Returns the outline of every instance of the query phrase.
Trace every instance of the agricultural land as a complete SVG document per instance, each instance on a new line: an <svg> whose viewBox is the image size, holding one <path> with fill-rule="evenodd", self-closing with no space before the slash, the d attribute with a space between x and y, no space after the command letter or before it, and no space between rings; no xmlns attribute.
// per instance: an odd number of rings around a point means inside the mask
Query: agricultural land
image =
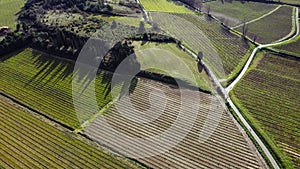
<svg viewBox="0 0 300 169"><path fill-rule="evenodd" d="M300 51L299 0L14 0L0 0L0 168L126 168L215 168L300 169Z"/></svg>

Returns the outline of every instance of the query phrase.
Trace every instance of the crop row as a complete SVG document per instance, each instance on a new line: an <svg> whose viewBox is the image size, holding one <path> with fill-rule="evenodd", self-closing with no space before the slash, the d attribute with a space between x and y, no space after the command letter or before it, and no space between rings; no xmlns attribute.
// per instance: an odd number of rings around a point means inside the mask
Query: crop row
<svg viewBox="0 0 300 169"><path fill-rule="evenodd" d="M266 44L269 43L274 42L281 39L290 34L291 31L293 26L293 8L289 6L283 6L270 15L263 18L255 22L251 23L247 25L247 33L246 35L253 39L254 39L256 35L256 41L260 43ZM237 29L242 33L243 27L241 27Z"/></svg>
<svg viewBox="0 0 300 169"><path fill-rule="evenodd" d="M74 110L72 95L72 74L73 64L38 53L35 55L31 49L27 49L17 55L10 58L1 63L0 90L19 100L30 107L41 112L46 115L73 128L79 127L80 122ZM98 104L100 108L106 105L111 99L109 88L110 82L106 79L110 79L110 75L105 73L104 72L98 75L96 79L89 79L89 74L81 74L80 70L75 73L79 74L74 78L79 82L73 86L77 91L82 91L81 97L82 97L80 105L81 111L85 113L80 120L87 120L92 114L98 112L91 112L90 108L91 106L91 95L93 90L90 86L90 83L95 82L96 86L95 90L97 94Z"/></svg>
<svg viewBox="0 0 300 169"><path fill-rule="evenodd" d="M1 151L0 165L7 168L121 168L136 167L132 163L128 162L121 158L111 154L106 150L99 150L101 149L88 144L67 131L59 130L37 118L33 115L4 97L0 97L0 126L1 140L0 153Z"/></svg>
<svg viewBox="0 0 300 169"><path fill-rule="evenodd" d="M159 26L167 32L174 36L183 41L183 43L188 45L191 49L197 53L200 51L203 52L204 60L217 70L217 74L221 72L223 68L226 75L230 74L239 64L243 59L247 53L249 49L249 45L239 37L222 28L221 25L212 19L202 15L192 14L176 14L152 12L151 16L154 22L158 23Z"/></svg>
<svg viewBox="0 0 300 169"><path fill-rule="evenodd" d="M283 152L287 153L291 158L289 159L297 166L299 166L300 150L300 146L299 142L300 136L299 130L300 118L300 103L299 94L300 84L299 77L300 65L298 61L292 60L269 54L266 54L262 60L260 60L258 65L245 76L234 90L233 93L240 103L244 113L252 117L256 121L251 121L259 126L275 144L278 148L284 145L289 148L287 149L283 147ZM296 153L299 157L294 157Z"/></svg>
<svg viewBox="0 0 300 169"><path fill-rule="evenodd" d="M182 100L179 89L173 87L149 80L140 79L136 88L129 97L134 108L129 108L128 103L122 98L116 103L118 106L114 106L108 110L106 114L95 120L84 132L93 139L103 144L107 144L120 152L129 154L133 152L139 153L139 150L153 153L161 147L166 147L175 139L184 132L183 128L187 127L190 121L195 117L195 123L184 139L177 145L167 152L159 155L146 158L138 159L149 167L158 168L198 168L213 167L217 168L228 167L241 167L262 168L261 164L255 150L249 143L245 137L224 109L216 98L210 95L185 89L181 89L188 93L187 100ZM101 119L103 118L110 124L112 128L133 138L147 138L155 136L162 133L170 128L178 118L178 114L182 108L181 104L183 101L187 106L183 113L187 121L176 128L165 142L161 143L159 148L147 144L143 145L136 144L132 142L127 142L123 139L116 136L116 133L112 133L110 129L102 126ZM205 123L212 129L217 122L217 127L213 132L212 136L204 143L199 142L199 135ZM150 122L142 124L134 121L146 120L141 117L140 113L150 108L153 113L147 114L146 118L155 117L157 112L163 111L157 118ZM153 93L153 89L163 91L166 96L166 106L163 104L153 104L154 101L162 103L164 99L161 95ZM125 111L130 118L123 117L119 111ZM149 103L149 96L151 95L151 103ZM195 106L200 101L200 107ZM196 99L199 94L200 100ZM210 115L210 120L207 119Z"/></svg>

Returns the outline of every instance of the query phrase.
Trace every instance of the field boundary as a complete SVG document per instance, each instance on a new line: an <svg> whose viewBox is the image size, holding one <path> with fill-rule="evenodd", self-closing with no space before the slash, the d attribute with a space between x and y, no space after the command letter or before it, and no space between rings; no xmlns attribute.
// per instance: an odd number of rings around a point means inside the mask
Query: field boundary
<svg viewBox="0 0 300 169"><path fill-rule="evenodd" d="M0 91L0 95L2 95L2 96L11 100L17 104L20 105L25 108L45 118L63 127L64 128L68 129L69 131L73 131L73 128L56 120L55 119L48 116L28 106L21 101L5 93L1 90Z"/></svg>
<svg viewBox="0 0 300 169"><path fill-rule="evenodd" d="M283 6L284 5L280 5L274 9L266 14L264 14L264 15L260 17L247 22L245 22L245 24L249 24L255 22L268 16L275 12ZM231 27L231 29L235 29L240 27L244 25L244 23L233 27Z"/></svg>
<svg viewBox="0 0 300 169"><path fill-rule="evenodd" d="M78 128L73 131L75 133L81 133L84 129L92 124L97 118L105 113L109 108L113 106L115 102L119 99L119 96L107 104L97 113L92 116L87 120Z"/></svg>

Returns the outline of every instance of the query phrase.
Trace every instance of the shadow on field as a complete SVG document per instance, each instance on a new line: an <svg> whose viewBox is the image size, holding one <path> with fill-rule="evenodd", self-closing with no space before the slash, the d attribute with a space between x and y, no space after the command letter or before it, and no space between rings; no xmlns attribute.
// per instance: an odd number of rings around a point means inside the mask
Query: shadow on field
<svg viewBox="0 0 300 169"><path fill-rule="evenodd" d="M67 90L72 89L72 80L76 80L76 88L80 87L79 88L80 96L88 89L92 82L95 82L95 91L97 91L97 85L101 86L100 90L102 93L96 92L96 94L104 95L104 99L110 96L111 90L111 84L113 73L105 70L101 69L85 64L78 66L76 70L74 70L75 62L70 60L65 59L37 51L33 50L32 53L32 57L30 62L34 64L34 66L38 71L25 85L25 87L29 85L33 86L37 88L42 89L47 85L51 85L53 86L57 84L63 89L64 85L67 89ZM130 84L124 84L125 78L123 82L122 80L115 82L117 86L121 85L121 95L125 93L129 88L130 94L135 88L138 80L134 79Z"/></svg>
<svg viewBox="0 0 300 169"><path fill-rule="evenodd" d="M0 62L4 62L14 56L20 54L18 53L22 53L26 48L22 48L22 49L17 50L6 55L2 56L0 56Z"/></svg>

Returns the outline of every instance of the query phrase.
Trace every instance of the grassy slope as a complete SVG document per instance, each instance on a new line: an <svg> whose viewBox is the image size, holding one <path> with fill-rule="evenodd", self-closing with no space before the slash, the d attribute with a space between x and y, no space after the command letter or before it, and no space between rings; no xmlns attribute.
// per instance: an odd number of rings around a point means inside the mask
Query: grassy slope
<svg viewBox="0 0 300 169"><path fill-rule="evenodd" d="M257 38L257 42L267 44L265 43L270 43L279 40L284 37L288 35L291 31L293 27L293 8L288 6L284 6L282 7L272 14L255 22L249 24L248 27L248 31L247 35L251 38L253 38L256 34ZM242 32L242 27L241 27L237 29Z"/></svg>
<svg viewBox="0 0 300 169"><path fill-rule="evenodd" d="M235 26L242 23L244 20L249 21L259 17L263 15L276 8L276 5L267 4L254 2L248 2L242 3L239 1L234 1L231 3L225 1L224 5L220 0L209 2L203 4L204 6L203 12L208 10L206 9L210 6L212 15L216 16L218 18L229 25L230 26Z"/></svg>
<svg viewBox="0 0 300 169"><path fill-rule="evenodd" d="M171 70L171 75L176 78L184 80L190 83L195 86L199 86L201 89L209 91L210 89L209 80L204 70L200 73L199 73L197 65L197 62L189 55L177 47L176 44L170 43L163 44L151 43L147 43L143 45L140 44L143 42L134 42L135 49L139 49L140 51L141 52L136 52L137 56L137 60L140 61L142 69L147 65L154 65L158 68L162 70ZM164 62L164 56L166 59L165 53L158 51L151 54L158 56L162 58L159 62L155 62L152 58L151 60L147 59L147 60L143 59L143 53L142 51L146 49L150 49L152 48L161 49L161 50L169 52L173 54L186 64L187 65L183 67L185 68L189 68L195 77L195 80L184 76L181 72L181 70L179 66L178 60L174 58L174 60L170 59L169 57ZM159 73L169 75L164 72L160 71L157 69L150 70L156 73Z"/></svg>
<svg viewBox="0 0 300 169"><path fill-rule="evenodd" d="M0 73L0 90L23 102L23 103L40 112L56 120L73 128L79 127L80 123L74 109L72 95L72 82L73 62L64 61L48 55L44 55L30 49L27 49L18 54L1 62L0 63L1 68ZM74 77L78 80L78 85L83 85L78 89L83 92L81 97L87 101L82 104L83 111L85 114L81 116L81 120L87 120L93 114L98 112L91 112L89 106L91 99L89 95L92 90L89 84L94 81L86 74L81 74L81 71L77 71L78 76ZM102 77L110 77L107 75L103 76L105 73L101 73L96 79L96 90L99 108L101 108L107 104L111 99L110 92L108 86L110 85L110 81Z"/></svg>
<svg viewBox="0 0 300 169"><path fill-rule="evenodd" d="M248 56L249 44L244 41L239 37L221 28L221 25L217 22L211 19L201 15L187 14L174 14L160 13L153 12L151 15L154 21L157 22L162 29L173 36L183 41L183 44L187 45L190 49L196 53L202 51L204 55L204 61L211 64L210 66L214 69L218 77L223 78L229 78L234 76L231 72L239 72L235 70L238 65L246 60L245 58ZM170 22L171 19L174 22Z"/></svg>
<svg viewBox="0 0 300 169"><path fill-rule="evenodd" d="M193 13L182 5L178 5L171 1L167 0L141 0L141 3L146 10L149 11L166 12L183 13Z"/></svg>
<svg viewBox="0 0 300 169"><path fill-rule="evenodd" d="M1 0L0 3L0 9L1 13L0 18L0 27L3 26L7 26L13 29L15 29L17 16L16 15L20 10L23 6L25 2L24 0L12 0L14 1L8 0Z"/></svg>
<svg viewBox="0 0 300 169"><path fill-rule="evenodd" d="M0 131L1 135L0 150L0 165L6 168L22 168L26 167L33 168L110 168L133 168L137 167L126 160L110 153L109 151L91 144L82 138L62 129L58 129L51 124L34 115L23 108L15 104L9 100L1 96L0 97Z"/></svg>
<svg viewBox="0 0 300 169"><path fill-rule="evenodd" d="M247 74L235 88L231 94L235 102L245 115L251 122L254 126L263 136L275 152L281 159L286 167L291 168L300 165L300 135L299 131L300 107L299 91L300 85L299 77L300 66L299 62L279 57L279 56L268 54L259 59Z"/></svg>

